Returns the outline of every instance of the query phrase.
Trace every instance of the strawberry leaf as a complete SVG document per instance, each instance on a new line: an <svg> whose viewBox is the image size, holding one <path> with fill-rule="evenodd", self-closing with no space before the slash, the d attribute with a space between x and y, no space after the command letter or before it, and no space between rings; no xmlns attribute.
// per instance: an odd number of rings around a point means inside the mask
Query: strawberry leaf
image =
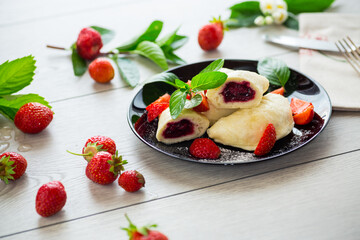
<svg viewBox="0 0 360 240"><path fill-rule="evenodd" d="M20 107L21 107L25 104L31 102L38 102L50 108L52 108L51 107L47 101L42 97L36 94L28 94L22 95L18 94L20 95L11 95L1 96L0 99L0 113L11 120L14 120L14 118L16 114Z"/></svg>
<svg viewBox="0 0 360 240"><path fill-rule="evenodd" d="M87 63L84 59L80 57L76 49L76 45L74 43L71 48L72 49L72 53L71 57L72 61L73 69L75 76L81 76L86 72L87 68Z"/></svg>
<svg viewBox="0 0 360 240"><path fill-rule="evenodd" d="M0 95L8 95L17 92L27 86L32 82L34 74L35 69L36 69L34 57L31 55L11 61L7 61L0 65Z"/></svg>
<svg viewBox="0 0 360 240"><path fill-rule="evenodd" d="M148 41L144 41L140 43L134 51L130 51L133 53L135 53L143 56L151 60L163 69L165 70L168 69L168 65L166 59L162 50L158 45L152 42Z"/></svg>
<svg viewBox="0 0 360 240"><path fill-rule="evenodd" d="M174 91L172 95L171 94L169 109L170 107L170 112L172 119L176 119L180 114L184 108L186 100L187 93L182 91L179 89L175 91Z"/></svg>
<svg viewBox="0 0 360 240"><path fill-rule="evenodd" d="M121 77L129 86L134 88L139 82L140 80L140 74L138 69L135 63L129 59L127 58L118 57L116 54L112 59L113 59L116 65L117 66Z"/></svg>
<svg viewBox="0 0 360 240"><path fill-rule="evenodd" d="M90 27L100 33L102 41L102 42L104 45L111 41L114 37L115 36L115 32L111 30L104 28L96 26L92 26Z"/></svg>

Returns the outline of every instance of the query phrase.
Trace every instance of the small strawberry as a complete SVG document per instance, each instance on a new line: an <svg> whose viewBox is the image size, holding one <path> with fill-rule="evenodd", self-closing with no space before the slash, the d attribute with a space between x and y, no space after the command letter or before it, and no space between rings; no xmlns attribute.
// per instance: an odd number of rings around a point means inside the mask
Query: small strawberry
<svg viewBox="0 0 360 240"><path fill-rule="evenodd" d="M114 69L111 63L105 58L98 58L93 61L90 64L88 68L90 76L97 82L100 83L107 83L111 81L114 77Z"/></svg>
<svg viewBox="0 0 360 240"><path fill-rule="evenodd" d="M207 138L198 138L193 141L193 142L189 148L189 153L193 156L197 158L206 159L215 159L219 158L221 152L219 148L211 139Z"/></svg>
<svg viewBox="0 0 360 240"><path fill-rule="evenodd" d="M67 197L65 189L62 183L58 181L52 181L41 186L38 191L36 197L36 210L38 214L44 217L48 217L55 214L61 210L64 206L66 202Z"/></svg>
<svg viewBox="0 0 360 240"><path fill-rule="evenodd" d="M8 184L8 180L14 180L18 179L23 175L26 170L27 166L27 162L25 158L21 155L17 153L13 152L6 152L0 155L0 180L2 180L7 184Z"/></svg>
<svg viewBox="0 0 360 240"><path fill-rule="evenodd" d="M255 155L260 156L264 155L270 152L274 145L276 141L276 133L275 128L272 123L268 124L254 152Z"/></svg>
<svg viewBox="0 0 360 240"><path fill-rule="evenodd" d="M314 116L314 107L312 103L311 102L307 102L296 98L292 98L291 101L290 106L292 110L293 117L295 124L300 125L305 125L311 122Z"/></svg>
<svg viewBox="0 0 360 240"><path fill-rule="evenodd" d="M224 25L220 18L216 19L214 18L210 23L204 26L199 30L198 37L198 42L201 48L205 51L213 50L217 48L221 43L223 39L224 35Z"/></svg>
<svg viewBox="0 0 360 240"><path fill-rule="evenodd" d="M53 113L50 108L42 104L35 102L31 102L22 106L17 112L14 118L14 122L15 126L25 133L38 133L45 129L49 125L53 118Z"/></svg>
<svg viewBox="0 0 360 240"><path fill-rule="evenodd" d="M135 192L139 190L143 187L145 186L145 180L142 174L135 170L129 170L124 172L119 176L118 183L125 191L130 192Z"/></svg>
<svg viewBox="0 0 360 240"><path fill-rule="evenodd" d="M129 240L168 240L168 238L162 233L158 231L152 230L149 228L153 228L158 226L154 224L152 225L144 226L140 228L133 224L127 215L125 213L125 216L127 220L129 223L129 227L127 228L121 228L126 231L127 231L129 238Z"/></svg>
<svg viewBox="0 0 360 240"><path fill-rule="evenodd" d="M117 150L114 156L107 152L99 152L91 159L86 168L86 175L88 178L96 183L104 185L109 184L115 181L121 171L125 170L124 169L123 165L127 163L127 160L122 160L122 156L118 156Z"/></svg>
<svg viewBox="0 0 360 240"><path fill-rule="evenodd" d="M279 94L284 96L285 90L285 88L284 87L280 87L280 88L274 90L270 93L277 94Z"/></svg>
<svg viewBox="0 0 360 240"><path fill-rule="evenodd" d="M88 60L92 60L97 57L100 53L100 49L101 49L103 45L100 33L93 29L88 27L89 28L84 28L80 31L76 44L76 48L79 55L84 59Z"/></svg>
<svg viewBox="0 0 360 240"><path fill-rule="evenodd" d="M148 122L151 122L162 113L165 109L169 107L170 97L170 95L166 93L158 98L158 99L147 106L146 109L148 113L147 114L147 118Z"/></svg>

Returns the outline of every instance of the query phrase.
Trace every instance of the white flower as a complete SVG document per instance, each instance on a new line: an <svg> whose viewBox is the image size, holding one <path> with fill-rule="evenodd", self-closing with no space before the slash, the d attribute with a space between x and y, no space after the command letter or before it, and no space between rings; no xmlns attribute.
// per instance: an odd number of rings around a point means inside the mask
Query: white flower
<svg viewBox="0 0 360 240"><path fill-rule="evenodd" d="M272 16L267 16L266 15L265 20L266 25L270 25L274 23L274 20Z"/></svg>
<svg viewBox="0 0 360 240"><path fill-rule="evenodd" d="M277 24L281 24L286 21L286 20L288 16L288 14L286 10L282 9L279 9L273 13L272 16L274 18L274 22Z"/></svg>
<svg viewBox="0 0 360 240"><path fill-rule="evenodd" d="M255 24L259 26L263 26L265 24L265 20L263 16L258 16L254 21Z"/></svg>
<svg viewBox="0 0 360 240"><path fill-rule="evenodd" d="M287 5L285 1L283 0L277 0L276 3L276 7L274 8L278 9L282 9L286 11L287 11Z"/></svg>
<svg viewBox="0 0 360 240"><path fill-rule="evenodd" d="M270 14L274 12L277 8L276 5L277 7L277 0L260 0L260 10L261 10L263 14Z"/></svg>

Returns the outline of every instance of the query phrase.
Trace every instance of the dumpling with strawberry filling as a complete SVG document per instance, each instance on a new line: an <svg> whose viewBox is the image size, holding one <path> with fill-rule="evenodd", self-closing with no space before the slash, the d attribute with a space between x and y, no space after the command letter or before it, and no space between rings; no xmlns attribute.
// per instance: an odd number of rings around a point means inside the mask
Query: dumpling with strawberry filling
<svg viewBox="0 0 360 240"><path fill-rule="evenodd" d="M168 108L163 111L159 117L158 127L157 129L156 136L157 140L166 144L171 144L193 139L202 136L206 131L209 126L209 120L205 116L190 109L184 109L176 119L171 119L170 109Z"/></svg>
<svg viewBox="0 0 360 240"><path fill-rule="evenodd" d="M286 136L293 130L294 123L289 101L284 97L278 94L273 94L269 93L263 97L261 103L256 107L252 108L240 109L228 116L222 118L215 123L212 127L207 130L208 135L216 142L250 151L255 150L267 126L271 123L275 127L277 140Z"/></svg>
<svg viewBox="0 0 360 240"><path fill-rule="evenodd" d="M225 117L229 115L238 110L239 109L232 109L218 108L208 99L209 110L201 113L202 114L208 118L210 122L210 126L212 125L218 120L223 117Z"/></svg>
<svg viewBox="0 0 360 240"><path fill-rule="evenodd" d="M269 82L268 79L254 72L241 70L228 71L227 69L226 73L228 77L224 84L217 88L208 90L206 95L208 99L212 102L215 107L220 108L228 108L232 109L245 108L251 108L257 106L260 102L264 93L266 92L269 86Z"/></svg>

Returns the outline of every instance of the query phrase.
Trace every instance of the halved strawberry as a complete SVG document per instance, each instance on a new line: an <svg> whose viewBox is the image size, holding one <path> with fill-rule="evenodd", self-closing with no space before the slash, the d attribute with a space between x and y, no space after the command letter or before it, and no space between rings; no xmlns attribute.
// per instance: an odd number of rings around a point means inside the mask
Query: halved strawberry
<svg viewBox="0 0 360 240"><path fill-rule="evenodd" d="M197 158L204 159L216 159L220 157L221 151L220 149L211 139L207 138L198 138L193 141L193 142L189 148L189 153L193 156Z"/></svg>
<svg viewBox="0 0 360 240"><path fill-rule="evenodd" d="M256 148L254 152L255 155L260 156L264 155L270 152L274 145L276 141L276 134L275 127L270 122L266 128Z"/></svg>
<svg viewBox="0 0 360 240"><path fill-rule="evenodd" d="M300 125L305 125L311 122L314 116L314 108L313 103L302 100L296 98L292 98L291 101L290 106L292 110L293 117L295 124Z"/></svg>
<svg viewBox="0 0 360 240"><path fill-rule="evenodd" d="M167 93L161 96L156 100L152 103L146 107L147 113L148 111L147 118L148 122L150 122L154 120L157 117L168 107L169 107L170 98L171 96Z"/></svg>
<svg viewBox="0 0 360 240"><path fill-rule="evenodd" d="M200 94L202 97L202 102L197 106L193 108L194 111L199 112L205 112L209 110L210 108L208 103L207 98L202 92L197 93ZM186 98L189 100L190 100L190 95L188 94ZM195 95L194 93L193 96Z"/></svg>
<svg viewBox="0 0 360 240"><path fill-rule="evenodd" d="M274 90L270 93L277 94L284 95L285 89L284 87L280 87L280 88Z"/></svg>

